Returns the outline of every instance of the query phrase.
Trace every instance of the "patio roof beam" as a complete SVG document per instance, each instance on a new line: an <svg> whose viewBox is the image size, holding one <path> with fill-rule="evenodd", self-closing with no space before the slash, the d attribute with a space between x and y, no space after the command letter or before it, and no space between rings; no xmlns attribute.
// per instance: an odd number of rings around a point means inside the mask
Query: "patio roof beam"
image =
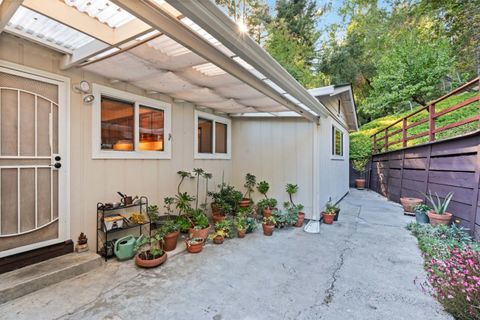
<svg viewBox="0 0 480 320"><path fill-rule="evenodd" d="M10 1L6 1L0 2L0 33L4 30L10 20L21 5L23 1L24 0L8 0Z"/></svg>
<svg viewBox="0 0 480 320"><path fill-rule="evenodd" d="M269 55L253 40L247 35L243 35L238 31L238 27L213 1L205 0L192 1L172 0L165 1L201 27L219 41L230 50L236 54L264 75L316 113L325 117L328 116L325 106L310 94L300 83L281 67L279 63Z"/></svg>
<svg viewBox="0 0 480 320"><path fill-rule="evenodd" d="M148 24L156 28L160 31L205 59L213 63L241 81L245 83L289 109L298 113L311 121L318 123L319 120L317 116L303 109L284 97L274 89L251 73L200 36L181 23L180 21L170 15L154 4L149 1L143 0L136 1L124 0L112 0L112 2ZM189 1L188 3L194 3Z"/></svg>

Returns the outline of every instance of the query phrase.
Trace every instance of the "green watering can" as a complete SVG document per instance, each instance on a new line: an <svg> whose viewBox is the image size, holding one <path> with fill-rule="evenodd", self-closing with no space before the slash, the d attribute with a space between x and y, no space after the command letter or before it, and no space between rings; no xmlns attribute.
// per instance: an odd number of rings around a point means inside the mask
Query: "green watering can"
<svg viewBox="0 0 480 320"><path fill-rule="evenodd" d="M135 245L141 241L143 237L143 233L137 240L133 235L129 235L119 239L115 242L114 251L115 254L118 260L127 260L132 258L135 254Z"/></svg>

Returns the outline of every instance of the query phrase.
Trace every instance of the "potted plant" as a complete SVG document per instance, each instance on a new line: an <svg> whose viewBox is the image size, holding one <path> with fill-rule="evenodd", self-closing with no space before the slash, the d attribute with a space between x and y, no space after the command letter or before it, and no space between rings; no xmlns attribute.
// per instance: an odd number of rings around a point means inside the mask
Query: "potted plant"
<svg viewBox="0 0 480 320"><path fill-rule="evenodd" d="M428 205L422 204L417 204L413 209L414 213L415 211L416 222L419 223L429 223L429 219L427 214L431 209Z"/></svg>
<svg viewBox="0 0 480 320"><path fill-rule="evenodd" d="M245 194L243 195L243 199L241 200L239 204L240 208L245 208L250 206L252 202L251 195L254 190L256 183L256 176L253 175L249 173L247 173L245 177L245 181L244 186L246 190Z"/></svg>
<svg viewBox="0 0 480 320"><path fill-rule="evenodd" d="M140 251L135 258L135 262L139 267L150 268L159 266L167 260L167 253L162 249L163 236L160 232L150 237L144 237L138 242L135 249Z"/></svg>
<svg viewBox="0 0 480 320"><path fill-rule="evenodd" d="M366 167L368 163L369 159L367 158L359 158L361 159L356 159L352 160L352 165L353 169L357 171L359 173L362 178L356 179L355 182L356 188L359 190L363 190L365 187L365 177Z"/></svg>
<svg viewBox="0 0 480 320"><path fill-rule="evenodd" d="M237 234L238 238L244 238L246 233L247 226L247 222L246 217L242 215L237 215L239 216L235 217L234 224L237 231Z"/></svg>
<svg viewBox="0 0 480 320"><path fill-rule="evenodd" d="M328 224L332 224L336 213L334 208L332 207L327 207L325 211L322 213L323 219L323 223Z"/></svg>
<svg viewBox="0 0 480 320"><path fill-rule="evenodd" d="M147 215L151 223L155 226L159 223L160 218L159 213L159 209L157 205L149 205L147 208Z"/></svg>
<svg viewBox="0 0 480 320"><path fill-rule="evenodd" d="M402 204L404 210L404 214L409 215L413 215L415 211L414 210L415 207L423 203L423 200L418 198L410 197L402 197L400 198L401 206Z"/></svg>
<svg viewBox="0 0 480 320"><path fill-rule="evenodd" d="M267 216L269 217L264 217L262 221L262 225L263 231L265 236L271 236L275 227L276 221L274 217L272 216Z"/></svg>
<svg viewBox="0 0 480 320"><path fill-rule="evenodd" d="M304 206L300 204L296 205L293 201L293 195L297 193L298 191L298 185L294 184L287 184L286 187L286 192L288 193L291 206L291 208L295 210L297 215L297 220L294 225L297 227L302 227L305 215L306 214L302 211L304 208Z"/></svg>
<svg viewBox="0 0 480 320"><path fill-rule="evenodd" d="M198 253L202 251L205 239L199 238L189 238L185 240L186 244L187 251L190 253Z"/></svg>
<svg viewBox="0 0 480 320"><path fill-rule="evenodd" d="M439 197L437 193L435 193L436 201L435 200L429 191L429 195L425 195L427 200L429 201L433 208L427 212L428 217L430 221L430 224L435 225L449 225L451 221L453 215L446 211L450 202L452 199L454 194L450 191L443 200Z"/></svg>
<svg viewBox="0 0 480 320"><path fill-rule="evenodd" d="M298 213L296 207L292 206L291 206L289 202L284 202L284 206L288 207L289 209L283 211L277 209L273 210L273 214L272 215L275 219L276 223L275 224L276 227L281 228L293 226L297 221L297 215Z"/></svg>
<svg viewBox="0 0 480 320"><path fill-rule="evenodd" d="M158 232L162 232L164 244L163 249L166 251L173 251L176 247L180 230L176 217L172 216L173 211L171 207L174 203L175 199L172 197L165 197L164 200L164 207L167 211L167 219L160 227Z"/></svg>
<svg viewBox="0 0 480 320"><path fill-rule="evenodd" d="M198 209L196 210L192 210L191 212L191 216L192 226L189 230L190 239L191 238L199 238L206 239L210 230L211 226L209 223L207 215L202 210Z"/></svg>
<svg viewBox="0 0 480 320"><path fill-rule="evenodd" d="M333 221L338 221L338 217L340 212L340 208L335 204L331 204L331 199L327 202L326 207L326 211L334 211L335 213L335 217L334 215Z"/></svg>
<svg viewBox="0 0 480 320"><path fill-rule="evenodd" d="M268 217L272 215L272 210L276 207L277 203L277 200L272 198L268 198L267 193L269 190L269 183L265 181L262 181L257 184L257 190L266 198L261 200L258 204L258 208L263 211L262 212L264 217Z"/></svg>
<svg viewBox="0 0 480 320"><path fill-rule="evenodd" d="M211 192L208 194L212 197L213 201L211 205L212 207L212 217L215 223L226 218L228 214L232 215L237 212L239 208L239 204L242 198L242 193L236 190L233 186L223 183L217 187L219 187L219 192Z"/></svg>

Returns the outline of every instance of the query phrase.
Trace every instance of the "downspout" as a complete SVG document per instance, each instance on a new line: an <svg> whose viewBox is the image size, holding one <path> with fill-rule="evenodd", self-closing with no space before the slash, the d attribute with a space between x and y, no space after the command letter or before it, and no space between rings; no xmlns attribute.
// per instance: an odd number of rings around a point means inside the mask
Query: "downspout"
<svg viewBox="0 0 480 320"><path fill-rule="evenodd" d="M313 145L313 173L312 175L313 179L312 183L313 195L313 204L312 209L313 211L310 218L314 220L320 220L320 210L321 212L320 203L320 160L319 147L319 143L320 123L312 123Z"/></svg>

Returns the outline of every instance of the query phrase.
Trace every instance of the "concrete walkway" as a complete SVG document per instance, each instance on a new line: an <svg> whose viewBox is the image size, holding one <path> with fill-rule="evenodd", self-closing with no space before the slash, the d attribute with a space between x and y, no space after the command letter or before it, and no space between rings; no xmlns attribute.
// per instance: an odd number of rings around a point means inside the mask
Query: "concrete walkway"
<svg viewBox="0 0 480 320"><path fill-rule="evenodd" d="M321 234L308 234L299 229L277 230L272 237L264 237L259 230L243 239L228 240L222 245L207 245L201 254L181 254L167 261L162 267L152 270L142 270L135 267L133 261L121 263L112 261L99 269L71 280L54 285L0 306L0 319L232 319L409 319L451 319L433 298L423 293L419 284L426 280L415 238L403 227L413 218L403 216L401 207L372 192L352 190L350 194L341 202L340 221L332 225L321 225Z"/></svg>

